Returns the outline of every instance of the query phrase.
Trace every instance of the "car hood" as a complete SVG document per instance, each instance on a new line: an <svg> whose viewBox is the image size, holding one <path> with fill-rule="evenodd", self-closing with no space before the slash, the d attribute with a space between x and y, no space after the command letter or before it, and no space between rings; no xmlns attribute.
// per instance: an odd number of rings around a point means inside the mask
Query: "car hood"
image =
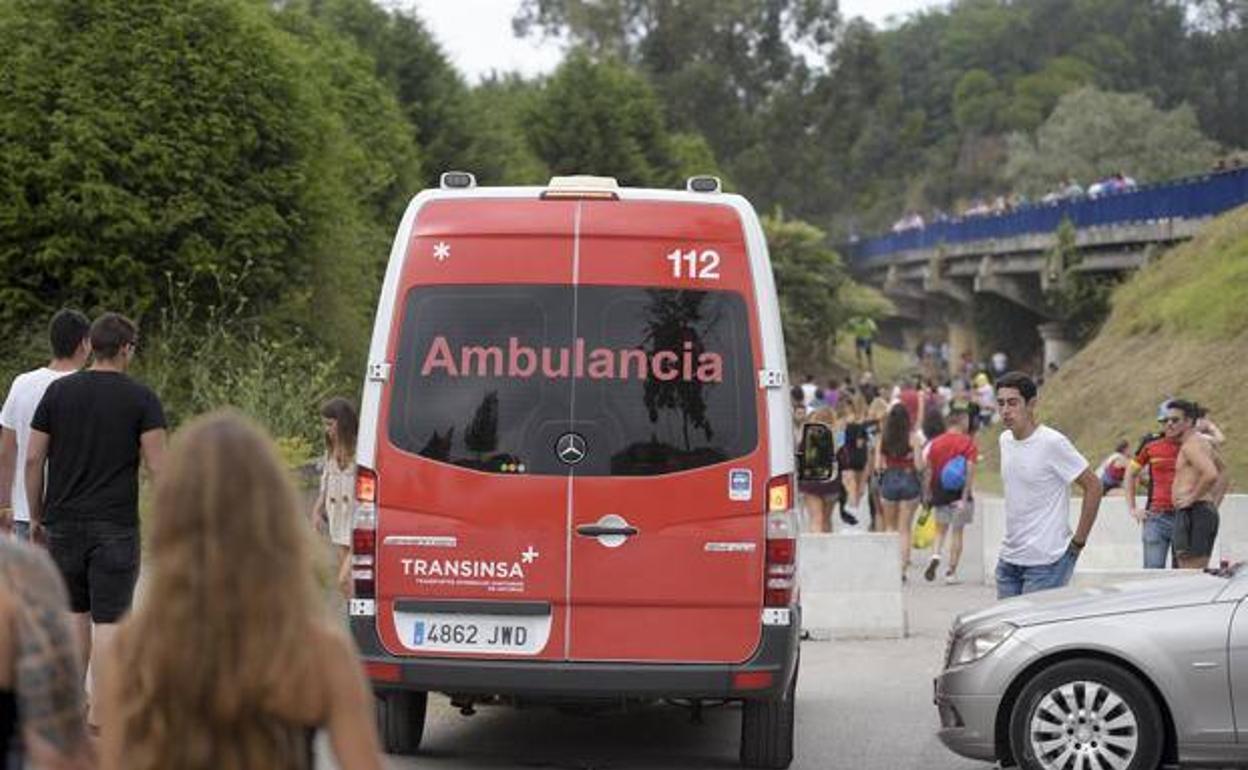
<svg viewBox="0 0 1248 770"><path fill-rule="evenodd" d="M980 610L959 615L954 624L955 631L961 632L970 627L1006 622L1019 626L1028 626L1074 619L1208 603L1214 600L1227 586L1227 579L1203 573L1193 573L1170 577L1133 580L1103 586L1042 591L1002 601Z"/></svg>

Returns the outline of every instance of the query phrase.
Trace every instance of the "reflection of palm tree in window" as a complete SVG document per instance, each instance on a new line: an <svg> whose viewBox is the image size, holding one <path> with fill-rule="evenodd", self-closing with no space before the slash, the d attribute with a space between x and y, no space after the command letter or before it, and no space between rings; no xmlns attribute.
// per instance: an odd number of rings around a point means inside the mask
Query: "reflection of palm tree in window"
<svg viewBox="0 0 1248 770"><path fill-rule="evenodd" d="M449 427L444 435L434 430L424 446L418 453L419 455L433 460L445 462L449 461L453 444L454 427Z"/></svg>
<svg viewBox="0 0 1248 770"><path fill-rule="evenodd" d="M466 428L464 436L465 447L476 455L477 462L483 462L485 455L496 450L498 441L499 401L497 390L488 392L477 409L471 422Z"/></svg>
<svg viewBox="0 0 1248 770"><path fill-rule="evenodd" d="M680 369L686 355L691 355L695 371L700 357L705 350L704 330L714 326L716 319L704 320L702 304L709 294L701 291L647 290L650 300L646 310L646 332L642 345L648 348L649 359L653 361L656 354L667 350L675 354ZM660 409L680 410L684 449L692 450L691 429L701 429L709 441L715 433L708 417L703 383L696 377L685 377L683 371L680 376L667 382L652 376L648 377L644 386L644 401L652 423L658 423ZM688 354L686 344L690 346Z"/></svg>

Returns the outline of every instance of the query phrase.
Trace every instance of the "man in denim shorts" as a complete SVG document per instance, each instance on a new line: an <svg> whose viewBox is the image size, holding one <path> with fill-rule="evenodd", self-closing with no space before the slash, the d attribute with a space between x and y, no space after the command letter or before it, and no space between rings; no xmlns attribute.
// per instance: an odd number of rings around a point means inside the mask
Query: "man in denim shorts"
<svg viewBox="0 0 1248 770"><path fill-rule="evenodd" d="M1006 429L1000 436L1001 474L1003 480L1006 515L1005 533L996 570L998 599L1036 591L1062 587L1070 581L1078 558L1098 514L1102 493L1101 483L1085 459L1062 433L1038 423L1035 417L1036 386L1029 376L1011 371L996 382L997 407ZM1081 514L1075 534L1071 535L1069 524L1069 486L1077 483L1084 491Z"/></svg>

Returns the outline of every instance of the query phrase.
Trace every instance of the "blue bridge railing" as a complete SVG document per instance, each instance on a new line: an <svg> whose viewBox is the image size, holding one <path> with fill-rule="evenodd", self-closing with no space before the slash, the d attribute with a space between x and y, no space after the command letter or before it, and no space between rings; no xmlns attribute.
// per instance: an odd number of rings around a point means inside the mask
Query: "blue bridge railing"
<svg viewBox="0 0 1248 770"><path fill-rule="evenodd" d="M850 263L856 267L865 267L888 262L890 256L903 251L933 248L946 244L1006 238L1036 233L1052 233L1067 218L1078 228L1179 218L1200 218L1218 214L1248 202L1248 167L1142 186L1133 191L1110 194L1095 198L1068 199L1048 204L1031 204L1009 213L971 217L927 224L924 228L867 238L845 246Z"/></svg>

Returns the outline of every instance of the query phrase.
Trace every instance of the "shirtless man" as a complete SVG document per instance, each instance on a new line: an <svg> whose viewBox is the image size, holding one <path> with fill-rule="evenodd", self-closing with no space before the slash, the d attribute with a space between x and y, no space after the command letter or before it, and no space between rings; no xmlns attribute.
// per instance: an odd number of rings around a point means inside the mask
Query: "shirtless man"
<svg viewBox="0 0 1248 770"><path fill-rule="evenodd" d="M1180 443L1180 451L1176 462L1173 496L1176 509L1174 544L1179 568L1206 568L1218 532L1219 516L1216 506L1221 493L1225 493L1225 466L1209 439L1197 431L1196 425L1199 415L1199 406L1189 401L1178 399L1168 402L1166 424L1174 430Z"/></svg>

